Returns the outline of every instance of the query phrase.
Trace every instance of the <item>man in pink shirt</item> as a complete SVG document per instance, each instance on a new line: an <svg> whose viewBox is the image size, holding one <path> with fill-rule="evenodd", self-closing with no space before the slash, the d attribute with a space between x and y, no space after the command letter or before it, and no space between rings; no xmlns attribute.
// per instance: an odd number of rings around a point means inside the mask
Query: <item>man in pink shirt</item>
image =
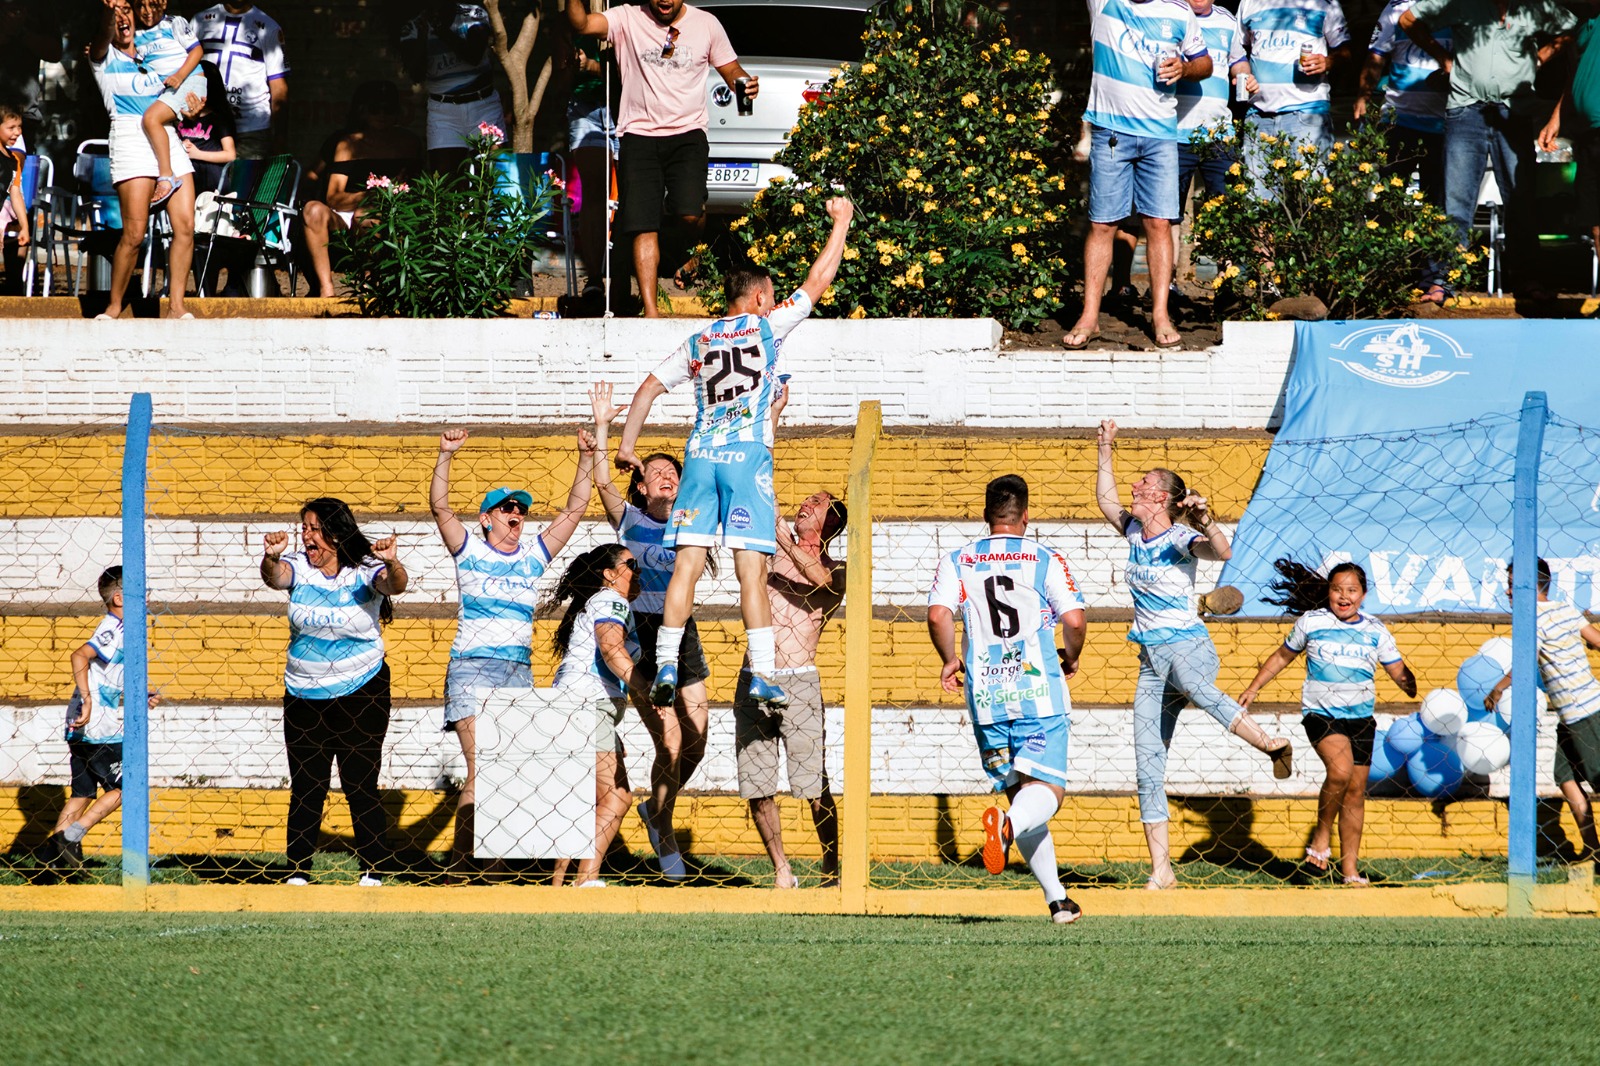
<svg viewBox="0 0 1600 1066"><path fill-rule="evenodd" d="M632 239L634 266L646 317L656 317L663 215L675 216L692 238L703 226L707 189L708 150L705 87L707 67L714 68L731 89L742 77L747 98L758 94L758 79L743 70L720 22L709 13L678 0L650 0L642 5L618 5L602 15L590 13L585 0L567 0L567 16L575 34L608 38L613 45L623 81L616 128L621 140L618 162L619 207L617 232Z"/></svg>

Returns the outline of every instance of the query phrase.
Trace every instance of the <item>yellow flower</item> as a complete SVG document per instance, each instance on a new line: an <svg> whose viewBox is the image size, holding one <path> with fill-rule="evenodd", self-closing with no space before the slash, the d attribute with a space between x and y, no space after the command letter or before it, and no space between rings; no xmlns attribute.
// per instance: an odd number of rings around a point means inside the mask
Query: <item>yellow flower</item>
<svg viewBox="0 0 1600 1066"><path fill-rule="evenodd" d="M1306 144L1301 146L1296 150L1303 154L1310 154L1314 155L1317 151L1316 145Z"/></svg>
<svg viewBox="0 0 1600 1066"><path fill-rule="evenodd" d="M924 201L923 206L924 213L931 213L935 211L938 206L936 202L929 200L931 201Z"/></svg>
<svg viewBox="0 0 1600 1066"><path fill-rule="evenodd" d="M735 219L729 223L729 230L732 231L740 228L748 223L748 216L744 216Z"/></svg>
<svg viewBox="0 0 1600 1066"><path fill-rule="evenodd" d="M1233 264L1229 264L1223 272L1222 276L1229 279L1239 276L1240 271L1237 265Z"/></svg>
<svg viewBox="0 0 1600 1066"><path fill-rule="evenodd" d="M1390 180L1390 185L1395 187L1404 188L1404 182L1399 176L1393 176Z"/></svg>
<svg viewBox="0 0 1600 1066"><path fill-rule="evenodd" d="M882 115L877 116L875 120L878 125L885 127L888 125L888 120L887 115L880 114Z"/></svg>
<svg viewBox="0 0 1600 1066"><path fill-rule="evenodd" d="M855 260L859 258L860 253L855 247L847 247L842 254L843 260Z"/></svg>
<svg viewBox="0 0 1600 1066"><path fill-rule="evenodd" d="M831 285L823 292L820 303L824 305L830 305L834 303L835 297L835 287Z"/></svg>
<svg viewBox="0 0 1600 1066"><path fill-rule="evenodd" d="M1309 171L1303 168L1300 168L1293 172L1291 176L1294 180L1301 181L1305 180L1309 175Z"/></svg>
<svg viewBox="0 0 1600 1066"><path fill-rule="evenodd" d="M977 106L980 101L978 95L974 92L969 92L961 97L961 103L963 107L972 108Z"/></svg>
<svg viewBox="0 0 1600 1066"><path fill-rule="evenodd" d="M1010 249L1013 255L1020 259L1025 259L1027 256L1027 249L1025 245L1019 242L1011 244Z"/></svg>
<svg viewBox="0 0 1600 1066"><path fill-rule="evenodd" d="M1458 280L1461 275L1461 271L1458 269L1453 269L1448 272L1448 278L1453 281Z"/></svg>
<svg viewBox="0 0 1600 1066"><path fill-rule="evenodd" d="M1339 141L1335 141L1332 148L1336 151L1343 151L1345 148L1345 142Z"/></svg>
<svg viewBox="0 0 1600 1066"><path fill-rule="evenodd" d="M876 73L878 68L875 63L870 61L862 64L859 68L860 74L869 75Z"/></svg>
<svg viewBox="0 0 1600 1066"><path fill-rule="evenodd" d="M1224 276L1219 275L1212 281L1212 289L1220 289L1224 282Z"/></svg>
<svg viewBox="0 0 1600 1066"><path fill-rule="evenodd" d="M1272 168L1278 170L1284 169L1287 165L1287 161L1282 158L1277 158L1272 161Z"/></svg>
<svg viewBox="0 0 1600 1066"><path fill-rule="evenodd" d="M879 260L880 264L886 266L890 265L893 261L893 257L887 253L880 255Z"/></svg>
<svg viewBox="0 0 1600 1066"><path fill-rule="evenodd" d="M979 134L975 139L976 143L983 145L987 144L987 139L985 135Z"/></svg>
<svg viewBox="0 0 1600 1066"><path fill-rule="evenodd" d="M1241 173L1241 166L1237 161L1228 168L1228 174L1231 176L1239 176Z"/></svg>
<svg viewBox="0 0 1600 1066"><path fill-rule="evenodd" d="M853 320L865 319L866 315L865 308L858 304L852 310L847 317Z"/></svg>
<svg viewBox="0 0 1600 1066"><path fill-rule="evenodd" d="M1006 122L1009 124L1015 124L1016 120L1015 114L1007 113L1004 117Z"/></svg>
<svg viewBox="0 0 1600 1066"><path fill-rule="evenodd" d="M1414 241L1416 238L1416 234L1414 230L1408 228L1403 232L1404 239L1408 241Z"/></svg>
<svg viewBox="0 0 1600 1066"><path fill-rule="evenodd" d="M1025 49L1018 49L1014 56L1015 60L1020 63L1025 63L1029 61L1031 57L1030 53Z"/></svg>
<svg viewBox="0 0 1600 1066"><path fill-rule="evenodd" d="M1366 227L1370 230L1375 230L1379 228L1379 223L1375 220L1367 220Z"/></svg>
<svg viewBox="0 0 1600 1066"><path fill-rule="evenodd" d="M1411 192L1411 198L1415 201L1419 201L1423 199L1425 195L1419 190Z"/></svg>
<svg viewBox="0 0 1600 1066"><path fill-rule="evenodd" d="M1232 188L1235 192L1242 195L1248 192L1248 188L1246 184L1242 183L1238 183Z"/></svg>
<svg viewBox="0 0 1600 1066"><path fill-rule="evenodd" d="M1020 235L1028 232L1027 226L1021 225L1016 227L1016 233Z"/></svg>
<svg viewBox="0 0 1600 1066"><path fill-rule="evenodd" d="M921 179L920 178L922 174L920 168L913 167L906 170L906 177L913 180Z"/></svg>
<svg viewBox="0 0 1600 1066"><path fill-rule="evenodd" d="M1463 256L1465 262L1471 265L1475 264L1479 261L1479 256L1472 252L1465 252Z"/></svg>
<svg viewBox="0 0 1600 1066"><path fill-rule="evenodd" d="M1032 291L1032 296L1036 299L1044 299L1048 294L1048 290L1042 286L1037 286Z"/></svg>
<svg viewBox="0 0 1600 1066"><path fill-rule="evenodd" d="M1044 221L1048 223L1055 223L1058 219L1056 214L1053 211L1047 210L1042 215Z"/></svg>
<svg viewBox="0 0 1600 1066"><path fill-rule="evenodd" d="M1334 187L1331 181L1325 181L1323 183L1323 190L1327 193L1331 193L1334 191Z"/></svg>
<svg viewBox="0 0 1600 1066"><path fill-rule="evenodd" d="M899 132L903 134L908 134L912 131L909 126L910 125L902 124L898 127Z"/></svg>
<svg viewBox="0 0 1600 1066"><path fill-rule="evenodd" d="M928 259L931 264L936 265L944 264L945 260L943 256L937 249L928 253Z"/></svg>
<svg viewBox="0 0 1600 1066"><path fill-rule="evenodd" d="M1363 162L1358 165L1358 170L1362 173L1368 173L1372 171L1372 165L1368 162Z"/></svg>
<svg viewBox="0 0 1600 1066"><path fill-rule="evenodd" d="M905 275L900 275L891 279L891 284L897 288L904 288L907 283L907 279Z"/></svg>
<svg viewBox="0 0 1600 1066"><path fill-rule="evenodd" d="M791 214L797 216L805 214L805 207L803 203L797 202L791 205Z"/></svg>

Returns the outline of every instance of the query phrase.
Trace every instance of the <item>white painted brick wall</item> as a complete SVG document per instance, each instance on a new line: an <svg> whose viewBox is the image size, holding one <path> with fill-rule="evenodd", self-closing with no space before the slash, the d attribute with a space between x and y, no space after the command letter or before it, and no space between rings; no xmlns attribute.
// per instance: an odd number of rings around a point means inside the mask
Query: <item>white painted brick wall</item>
<svg viewBox="0 0 1600 1066"><path fill-rule="evenodd" d="M333 319L91 322L26 318L12 322L0 340L0 424L22 425L123 419L130 392L151 392L157 420L168 424L290 422L333 426L350 421L407 424L492 420L509 424L567 423L587 415L586 387L603 376L628 392L694 329L687 320L383 320ZM851 425L861 400L880 399L888 425L964 424L973 426L1090 427L1111 416L1130 428L1261 428L1268 425L1288 366L1293 334L1287 323L1226 323L1223 344L1209 350L1170 352L1083 352L1003 349L993 320L812 321L794 332L785 349L786 367L796 375L787 421L796 425ZM692 400L683 389L657 402L652 421L688 423Z"/></svg>
<svg viewBox="0 0 1600 1066"><path fill-rule="evenodd" d="M174 604L201 602L282 605L285 595L262 586L258 569L263 534L270 530L292 530L289 523L204 521L156 518L148 524L147 565L152 600ZM109 518L0 519L0 543L10 546L0 554L0 603L12 608L92 602L98 573L120 561L120 520ZM874 527L874 603L880 605L922 607L939 557L984 534L982 522L882 521ZM1031 533L1065 554L1090 607L1129 607L1131 600L1122 582L1126 544L1105 522L1040 522L1031 525ZM394 532L413 583L398 603L402 615L407 604L457 603L454 568L431 520L374 520L364 523L370 537ZM592 545L614 538L604 521L584 522L546 579L552 587L567 561ZM722 606L737 604L737 587L730 565L702 579L700 603ZM1201 562L1199 589L1212 587L1222 563ZM843 558L848 544L842 535L834 546L836 557Z"/></svg>
<svg viewBox="0 0 1600 1066"><path fill-rule="evenodd" d="M214 787L284 788L288 776L279 705L190 705L160 705L152 715L151 778L156 787L205 784ZM989 791L964 710L950 707L928 708L880 707L875 710L872 734L872 789L898 794L981 794ZM1297 717L1255 716L1268 734L1289 737L1296 745L1295 773L1285 781L1273 780L1267 759L1223 731L1205 714L1191 709L1181 717L1168 760L1167 786L1170 795L1311 796L1321 787L1322 767L1304 737ZM464 768L456 738L442 732L440 706L395 707L385 745L382 781L385 788L430 789L462 776ZM1075 708L1070 743L1070 791L1132 793L1135 789L1131 712L1124 708ZM64 784L67 779L67 749L61 737L62 708L0 706L0 784ZM707 759L687 786L695 791L737 791L732 709L714 705L709 723ZM629 778L636 786L649 780L652 745L636 713L628 712L622 725ZM828 707L826 763L831 781L843 788L843 708ZM1550 775L1555 738L1552 716L1540 721L1537 761L1540 795L1558 795ZM1502 798L1508 794L1508 770L1490 775L1490 795ZM1379 727L1387 728L1393 716L1379 714Z"/></svg>

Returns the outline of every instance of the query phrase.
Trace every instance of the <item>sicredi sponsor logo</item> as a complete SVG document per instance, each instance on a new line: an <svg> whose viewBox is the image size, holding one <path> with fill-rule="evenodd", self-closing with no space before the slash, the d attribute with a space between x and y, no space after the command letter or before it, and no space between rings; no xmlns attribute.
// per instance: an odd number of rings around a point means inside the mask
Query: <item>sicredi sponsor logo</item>
<svg viewBox="0 0 1600 1066"><path fill-rule="evenodd" d="M1411 322L1401 324L1367 327L1355 330L1333 346L1335 351L1347 353L1344 357L1335 355L1330 358L1361 378L1375 383L1398 388L1423 388L1437 385L1469 372L1459 367L1459 361L1473 358L1454 338L1443 332Z"/></svg>

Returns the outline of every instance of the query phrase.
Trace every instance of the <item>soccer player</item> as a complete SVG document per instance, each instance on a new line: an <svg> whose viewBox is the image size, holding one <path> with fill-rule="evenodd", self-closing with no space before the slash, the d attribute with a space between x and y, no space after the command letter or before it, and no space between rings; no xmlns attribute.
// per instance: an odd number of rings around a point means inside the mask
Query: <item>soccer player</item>
<svg viewBox="0 0 1600 1066"><path fill-rule="evenodd" d="M980 756L996 791L1004 790L1011 804L1005 815L992 806L983 814L985 867L991 875L1003 872L1012 839L1044 891L1054 923L1072 923L1082 915L1060 880L1049 822L1061 805L1066 783L1071 701L1067 681L1076 671L1086 632L1085 605L1063 556L1028 536L1028 484L1017 474L993 479L986 488L984 517L991 534L941 558L929 596L928 633L943 663L939 681L946 692L956 692L964 672L966 696ZM955 650L955 614L961 611L965 653L959 658ZM1055 647L1054 630L1064 625L1064 647Z"/></svg>
<svg viewBox="0 0 1600 1066"><path fill-rule="evenodd" d="M778 708L787 702L781 687L771 679L776 656L767 591L768 559L775 551L776 507L772 479L773 404L780 387L777 368L782 339L805 319L837 274L854 208L847 198L833 197L825 205L833 224L827 241L800 288L782 304L776 304L772 278L763 268L747 267L730 271L725 285L729 314L688 339L641 384L632 401L616 459L619 468L644 471L634 448L655 399L677 385L693 380L698 415L686 445L683 477L662 545L677 550L657 640L657 671L648 695L655 706L671 706L677 689L679 649L709 548L720 542L732 549L747 638L751 699Z"/></svg>

